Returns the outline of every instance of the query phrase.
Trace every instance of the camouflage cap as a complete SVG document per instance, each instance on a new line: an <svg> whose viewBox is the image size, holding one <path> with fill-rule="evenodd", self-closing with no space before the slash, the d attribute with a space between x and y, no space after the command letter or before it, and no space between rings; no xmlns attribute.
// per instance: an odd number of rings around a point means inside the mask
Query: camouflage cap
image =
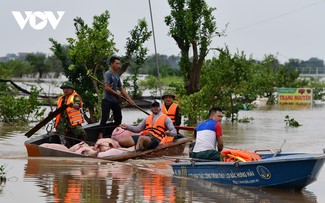
<svg viewBox="0 0 325 203"><path fill-rule="evenodd" d="M60 88L62 89L67 88L75 89L75 88L72 83L71 81L67 81L63 82L63 83Z"/></svg>
<svg viewBox="0 0 325 203"><path fill-rule="evenodd" d="M167 91L165 92L164 93L162 97L163 100L166 96L171 96L174 100L175 98L174 94L168 91Z"/></svg>

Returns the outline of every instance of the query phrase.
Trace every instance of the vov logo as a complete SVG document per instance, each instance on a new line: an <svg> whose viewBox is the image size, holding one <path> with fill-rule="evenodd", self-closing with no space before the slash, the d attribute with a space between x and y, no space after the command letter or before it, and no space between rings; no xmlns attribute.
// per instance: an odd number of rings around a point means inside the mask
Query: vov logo
<svg viewBox="0 0 325 203"><path fill-rule="evenodd" d="M48 21L54 30L55 30L62 18L65 12L66 11L58 11L56 12L58 17L56 17L52 11L25 11L24 10L25 16L24 18L23 14L19 11L14 11L10 12L12 13L21 30L23 30L27 23L28 22L31 27L36 30L40 30L44 29L47 25Z"/></svg>

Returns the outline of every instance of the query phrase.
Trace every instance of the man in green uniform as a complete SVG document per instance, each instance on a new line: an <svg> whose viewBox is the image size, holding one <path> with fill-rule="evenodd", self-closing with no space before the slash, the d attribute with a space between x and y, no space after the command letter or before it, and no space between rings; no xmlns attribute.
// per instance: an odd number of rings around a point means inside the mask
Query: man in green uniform
<svg viewBox="0 0 325 203"><path fill-rule="evenodd" d="M85 140L87 135L81 124L85 122L81 111L82 105L82 99L78 94L74 92L75 89L73 85L70 81L66 81L59 87L63 90L63 94L58 100L57 109L64 104L66 104L70 106L62 113L57 116L56 117L55 127L60 137L61 143L69 147L70 147L80 142Z"/></svg>

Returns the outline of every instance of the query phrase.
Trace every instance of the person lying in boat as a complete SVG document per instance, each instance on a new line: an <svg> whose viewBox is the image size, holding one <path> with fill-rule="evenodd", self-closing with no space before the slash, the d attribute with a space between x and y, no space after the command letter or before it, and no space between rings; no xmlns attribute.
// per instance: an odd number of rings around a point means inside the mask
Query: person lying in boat
<svg viewBox="0 0 325 203"><path fill-rule="evenodd" d="M195 129L194 133L194 137L196 138L194 147L192 153L190 153L190 158L204 159L222 161L222 157L221 152L223 149L223 142L221 122L223 116L221 108L211 108L209 111L209 119L204 121L198 125ZM216 146L217 148L219 150L216 150Z"/></svg>
<svg viewBox="0 0 325 203"><path fill-rule="evenodd" d="M177 136L177 132L171 120L167 115L162 113L161 110L160 104L156 99L151 105L151 109L152 113L137 126L133 126L124 124L119 125L123 129L129 130L135 133L141 133L128 137L124 137L119 140L119 144L123 147L130 147L134 146L135 150L139 150L152 149L156 148L159 144L168 142L173 141L174 137Z"/></svg>
<svg viewBox="0 0 325 203"><path fill-rule="evenodd" d="M117 141L110 138L104 138L97 140L97 141L94 146L91 146L84 142L83 141L69 148L62 144L48 143L41 144L40 146L58 150L71 152L79 154L82 154L86 156L92 157L96 157L100 158L108 156L121 154L130 151L134 149L121 148Z"/></svg>

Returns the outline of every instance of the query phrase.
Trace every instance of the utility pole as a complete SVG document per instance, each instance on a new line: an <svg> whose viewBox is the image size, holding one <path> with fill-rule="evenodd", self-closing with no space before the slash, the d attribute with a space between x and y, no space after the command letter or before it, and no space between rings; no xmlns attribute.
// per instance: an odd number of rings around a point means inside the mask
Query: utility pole
<svg viewBox="0 0 325 203"><path fill-rule="evenodd" d="M157 69L158 75L157 73L158 82L159 96L162 96L161 90L160 79L160 74L159 67L158 58L156 45L155 34L154 29L154 25L152 13L151 2L152 1L148 0L149 4L150 15L151 19L152 29L153 36L154 46L155 53L156 63Z"/></svg>

